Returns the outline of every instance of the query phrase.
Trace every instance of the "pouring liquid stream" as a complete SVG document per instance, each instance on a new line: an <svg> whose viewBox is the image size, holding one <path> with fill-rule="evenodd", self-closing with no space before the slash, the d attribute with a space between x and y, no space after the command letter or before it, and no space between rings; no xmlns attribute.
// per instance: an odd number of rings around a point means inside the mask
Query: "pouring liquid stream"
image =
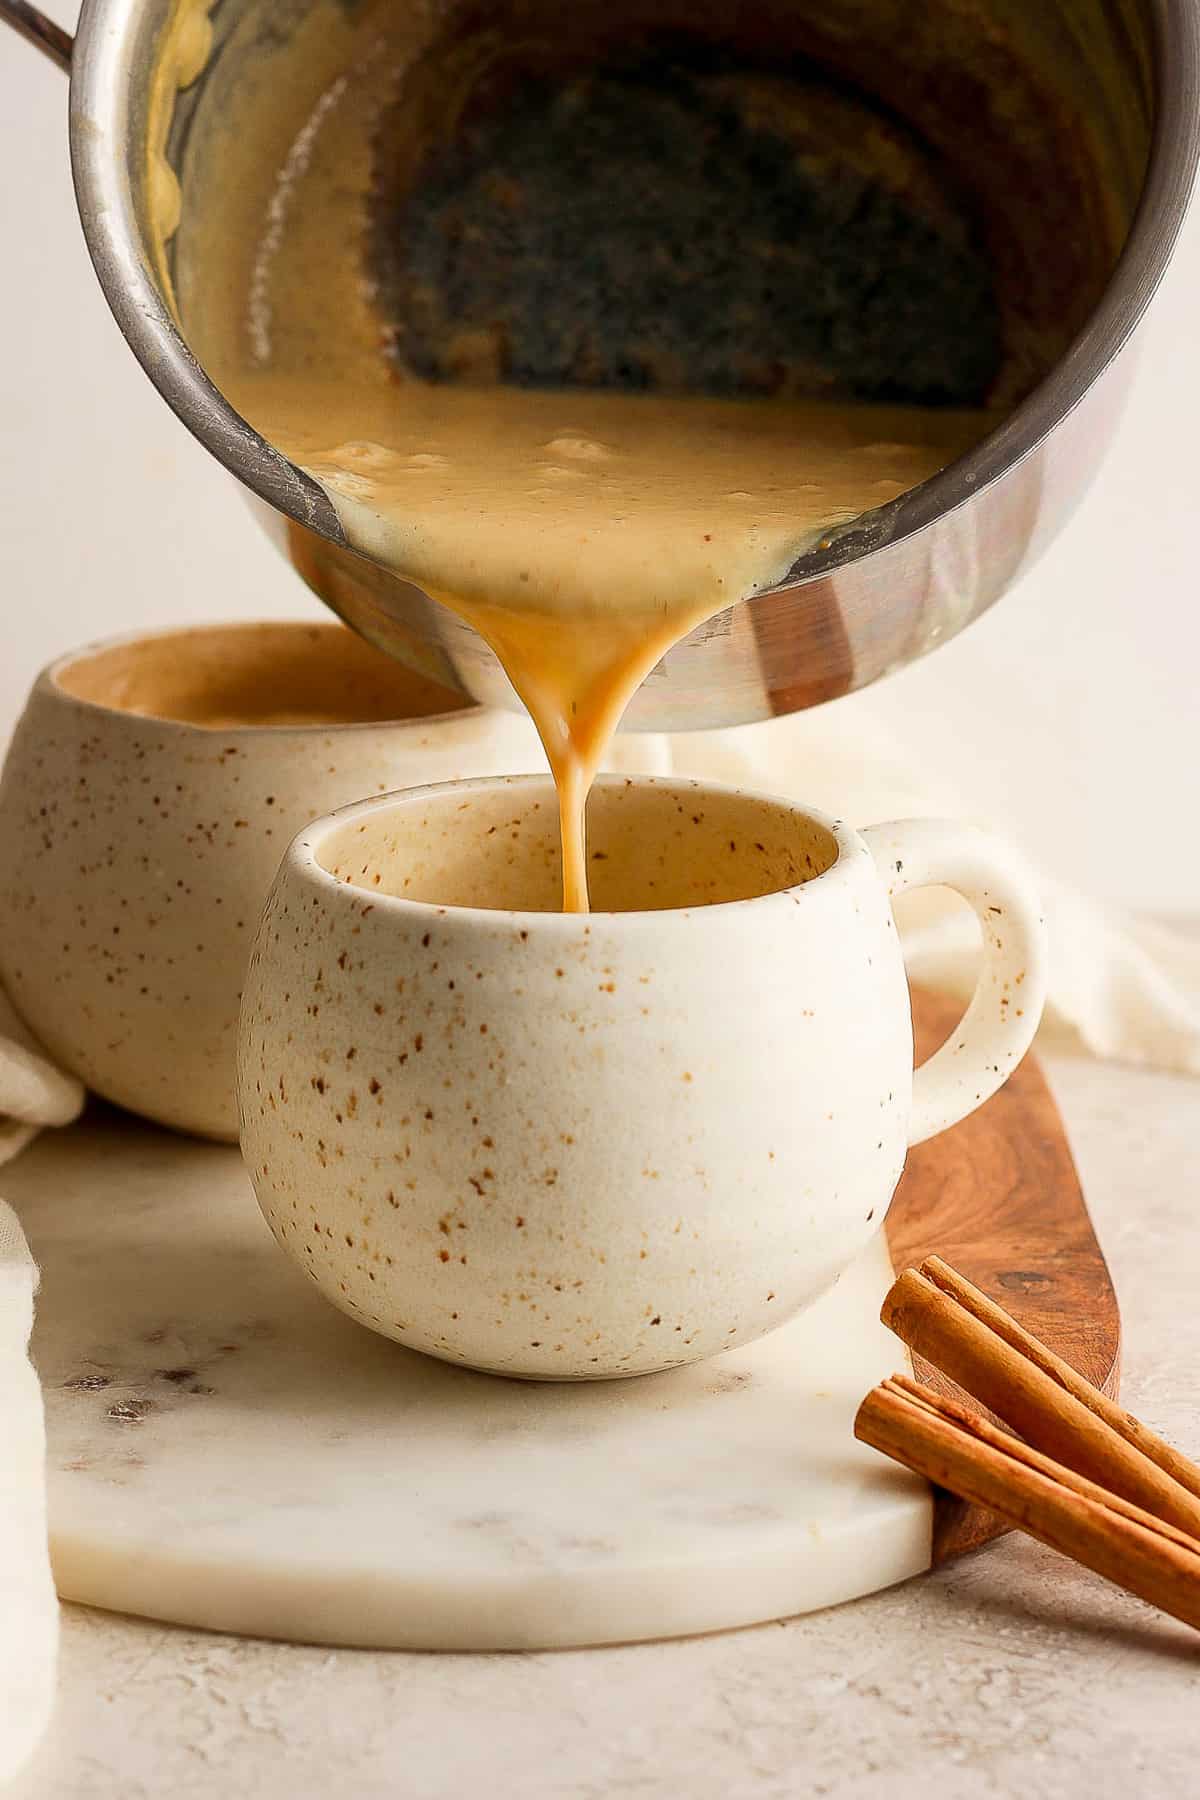
<svg viewBox="0 0 1200 1800"><path fill-rule="evenodd" d="M231 386L234 402L275 444L326 488L353 547L420 586L469 622L494 651L538 730L557 787L562 834L564 910L585 912L588 905L585 817L588 792L632 695L670 648L703 621L775 581L828 531L893 498L943 465L956 446L979 434L976 416L903 409L613 394L566 395L496 387L472 389L399 382L378 364L357 383L334 390L298 375L248 374Z"/></svg>

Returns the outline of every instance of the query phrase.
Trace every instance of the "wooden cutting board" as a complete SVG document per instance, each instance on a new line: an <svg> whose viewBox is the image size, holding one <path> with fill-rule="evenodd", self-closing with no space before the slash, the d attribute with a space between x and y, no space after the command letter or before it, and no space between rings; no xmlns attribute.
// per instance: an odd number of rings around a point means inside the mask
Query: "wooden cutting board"
<svg viewBox="0 0 1200 1800"><path fill-rule="evenodd" d="M957 1128L913 1150L885 1226L893 1263L897 1272L936 1252L1098 1387L1115 1397L1119 1386L1121 1321L1105 1259L1093 1231L1062 1121L1036 1059L1030 1055L994 1098ZM934 1565L1000 1535L1007 1527L993 1515L936 1489L933 1546ZM917 1060L922 1061L947 1038L960 1017L960 1007L940 996L914 990L913 1005ZM916 1375L933 1386L954 1393L953 1385L917 1357Z"/></svg>

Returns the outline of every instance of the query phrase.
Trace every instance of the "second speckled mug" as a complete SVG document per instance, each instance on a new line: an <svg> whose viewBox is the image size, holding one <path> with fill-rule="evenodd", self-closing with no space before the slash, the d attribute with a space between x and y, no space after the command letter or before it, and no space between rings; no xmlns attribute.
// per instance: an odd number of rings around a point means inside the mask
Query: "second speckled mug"
<svg viewBox="0 0 1200 1800"><path fill-rule="evenodd" d="M55 1060L103 1096L155 1121L214 1138L236 1138L235 1043L241 983L259 913L283 850L303 823L323 810L406 782L540 767L541 753L527 720L470 707L371 649L341 625L281 622L193 628L140 635L90 647L61 658L39 676L13 739L0 783L0 978L18 1012Z"/></svg>
<svg viewBox="0 0 1200 1800"><path fill-rule="evenodd" d="M1044 999L1043 935L1036 901L1010 855L967 827L922 820L857 832L791 803L680 781L603 777L589 803L592 916L561 914L556 800L547 780L478 781L427 788L350 807L305 829L285 857L262 920L244 994L238 1057L243 1152L263 1210L282 1246L335 1304L372 1329L443 1358L512 1376L585 1379L642 1373L696 1360L763 1335L818 1298L880 1227L910 1145L956 1123L1003 1083L1030 1043ZM985 949L978 987L959 1029L913 1079L909 996L889 899L903 889L932 884L956 887L981 919Z"/></svg>

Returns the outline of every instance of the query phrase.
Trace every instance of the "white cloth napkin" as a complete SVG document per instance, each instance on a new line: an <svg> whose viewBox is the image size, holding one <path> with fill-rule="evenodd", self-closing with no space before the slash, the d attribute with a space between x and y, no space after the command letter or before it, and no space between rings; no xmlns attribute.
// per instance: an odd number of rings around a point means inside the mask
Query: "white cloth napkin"
<svg viewBox="0 0 1200 1800"><path fill-rule="evenodd" d="M14 1212L0 1199L0 1785L26 1760L42 1735L52 1708L58 1635L58 1610L48 1556L44 1470L45 1432L40 1388L27 1354L38 1274ZM42 1126L66 1125L80 1112L84 1096L80 1083L56 1070L38 1051L0 993L0 1163L13 1158Z"/></svg>
<svg viewBox="0 0 1200 1800"><path fill-rule="evenodd" d="M1050 982L1042 1035L1101 1057L1200 1076L1200 938L1096 903L1047 870L1036 872L1048 927ZM888 819L924 815L966 818L1014 844L1020 837L1016 820L979 818L945 773L915 768L899 742L875 717L865 694L801 715L717 733L681 735L669 740L669 766L676 772L784 794L860 825ZM940 889L904 897L897 908L910 977L967 999L973 986L979 929L964 904Z"/></svg>
<svg viewBox="0 0 1200 1800"><path fill-rule="evenodd" d="M2 989L0 989L0 1164L12 1159L42 1127L66 1125L78 1116L85 1098L81 1082L55 1068L15 1014Z"/></svg>
<svg viewBox="0 0 1200 1800"><path fill-rule="evenodd" d="M46 1446L41 1392L27 1353L37 1272L14 1212L0 1200L0 1468L0 1787L18 1769L39 1741L52 1710L58 1635L58 1610L48 1555L44 1467Z"/></svg>
<svg viewBox="0 0 1200 1800"><path fill-rule="evenodd" d="M0 1672L0 1784L24 1761L44 1729L52 1705L58 1614L47 1555L44 1470L45 1440L40 1392L27 1353L37 1275L16 1218L0 1199ZM859 697L813 713L723 732L620 739L611 761L624 772L678 773L769 791L804 801L857 824L924 814L971 816L947 781L911 767L900 747ZM1041 881L1051 941L1051 976L1046 1029L1065 1032L1094 1055L1200 1074L1200 941L1104 909L1050 876ZM82 1106L83 1089L40 1054L0 993L0 1163L17 1154L40 1128L70 1123ZM927 984L967 995L972 986L977 926L964 907L942 891L905 897L902 931L910 974ZM1008 821L977 821L1003 833Z"/></svg>

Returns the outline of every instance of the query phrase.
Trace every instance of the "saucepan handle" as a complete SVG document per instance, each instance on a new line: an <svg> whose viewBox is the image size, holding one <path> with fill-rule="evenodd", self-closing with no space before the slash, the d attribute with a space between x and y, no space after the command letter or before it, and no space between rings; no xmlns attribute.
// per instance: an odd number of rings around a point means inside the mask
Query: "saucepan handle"
<svg viewBox="0 0 1200 1800"><path fill-rule="evenodd" d="M71 35L26 0L0 0L0 21L11 26L15 31L40 50L65 72L70 70L74 39Z"/></svg>

